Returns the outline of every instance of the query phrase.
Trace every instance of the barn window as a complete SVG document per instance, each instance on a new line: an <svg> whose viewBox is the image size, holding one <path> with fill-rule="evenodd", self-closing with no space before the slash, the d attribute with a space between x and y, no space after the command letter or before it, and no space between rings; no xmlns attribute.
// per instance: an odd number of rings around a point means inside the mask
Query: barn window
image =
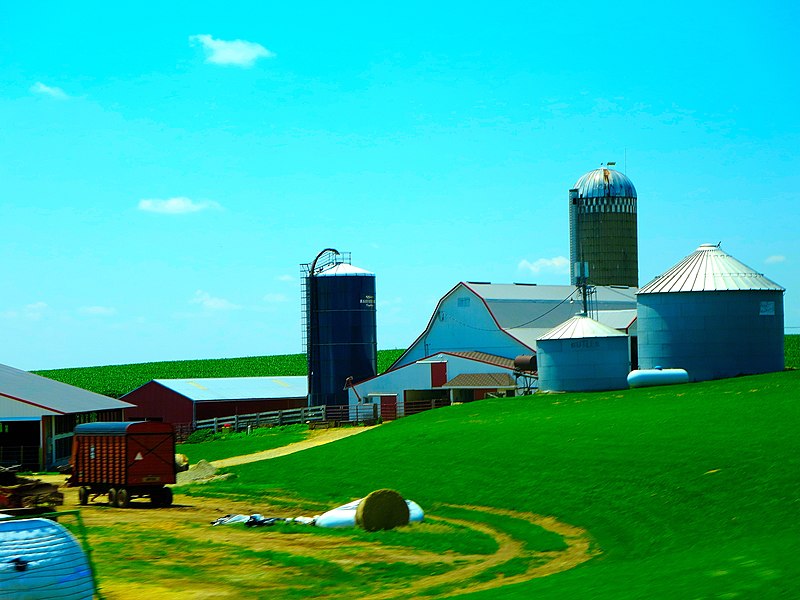
<svg viewBox="0 0 800 600"><path fill-rule="evenodd" d="M470 298L468 297L460 297L462 298L458 298L457 305L459 308L468 307L470 306Z"/></svg>

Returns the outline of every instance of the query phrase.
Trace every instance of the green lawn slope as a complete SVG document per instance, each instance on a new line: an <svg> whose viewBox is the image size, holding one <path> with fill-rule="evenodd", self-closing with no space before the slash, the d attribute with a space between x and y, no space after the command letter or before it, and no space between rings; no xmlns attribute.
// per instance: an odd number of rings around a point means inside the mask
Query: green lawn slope
<svg viewBox="0 0 800 600"><path fill-rule="evenodd" d="M800 598L800 525L800 460L797 426L800 421L800 371L787 372L678 386L588 394L559 394L486 401L448 407L396 421L342 441L278 459L236 467L237 479L205 485L193 494L244 496L253 501L290 494L333 505L384 487L396 488L434 515L449 503L482 505L549 515L589 530L601 555L570 571L479 594L474 598L586 598L615 600L649 598Z"/></svg>

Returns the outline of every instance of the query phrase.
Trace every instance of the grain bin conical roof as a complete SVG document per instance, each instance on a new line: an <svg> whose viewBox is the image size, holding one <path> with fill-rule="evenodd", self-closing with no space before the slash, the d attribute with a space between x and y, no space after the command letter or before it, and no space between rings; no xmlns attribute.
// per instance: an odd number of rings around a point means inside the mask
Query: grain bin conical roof
<svg viewBox="0 0 800 600"><path fill-rule="evenodd" d="M716 291L767 290L784 291L784 288L736 259L713 244L703 244L694 252L667 271L639 289L638 295L656 293Z"/></svg>
<svg viewBox="0 0 800 600"><path fill-rule="evenodd" d="M581 315L577 315L552 329L537 339L537 341L546 340L573 339L598 338L618 337L620 336L625 337L625 334L586 316Z"/></svg>

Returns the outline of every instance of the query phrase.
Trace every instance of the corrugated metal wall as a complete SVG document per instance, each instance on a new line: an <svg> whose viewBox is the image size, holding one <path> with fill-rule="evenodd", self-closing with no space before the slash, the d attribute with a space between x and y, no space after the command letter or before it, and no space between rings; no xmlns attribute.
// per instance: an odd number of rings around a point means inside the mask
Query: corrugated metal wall
<svg viewBox="0 0 800 600"><path fill-rule="evenodd" d="M629 349L628 337L623 336L618 337L573 339L539 340L537 356L539 379L539 390L544 391L593 391L622 389L627 388L627 376L630 370Z"/></svg>
<svg viewBox="0 0 800 600"><path fill-rule="evenodd" d="M641 294L638 298L639 366L644 369L660 366L664 368L682 368L687 370L691 381L697 381L778 371L784 369L784 332L783 291L754 291L689 292Z"/></svg>

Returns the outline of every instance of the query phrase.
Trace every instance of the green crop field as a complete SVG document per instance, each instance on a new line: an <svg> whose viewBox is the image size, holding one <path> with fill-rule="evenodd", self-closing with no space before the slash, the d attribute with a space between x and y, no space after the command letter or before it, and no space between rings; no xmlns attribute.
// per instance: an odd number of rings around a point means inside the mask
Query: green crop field
<svg viewBox="0 0 800 600"><path fill-rule="evenodd" d="M277 376L302 376L308 374L305 354L286 355L217 359L211 359L158 362L34 371L37 374L91 391L112 397L118 398L154 379L172 379L238 377ZM383 372L402 354L403 350L380 350L378 354L378 371Z"/></svg>
<svg viewBox="0 0 800 600"><path fill-rule="evenodd" d="M474 594L474 598L586 598L615 600L651 598L791 598L800 596L800 523L800 456L797 432L800 415L800 370L678 386L586 394L557 394L484 401L438 409L396 421L339 442L281 458L232 468L237 478L181 490L192 494L215 497L221 505L226 498L268 503L289 496L331 506L388 486L421 504L431 516L453 516L451 504L494 507L494 525L536 547L558 546L561 542L536 531L517 533L525 522L500 516L510 510L548 515L587 530L599 555L575 568L546 577ZM517 559L481 575L485 578L523 572L527 565ZM449 594L464 588L450 586L430 593ZM314 589L325 590L324 568ZM482 519L460 508L460 518ZM265 532L253 532L251 540L264 539Z"/></svg>

